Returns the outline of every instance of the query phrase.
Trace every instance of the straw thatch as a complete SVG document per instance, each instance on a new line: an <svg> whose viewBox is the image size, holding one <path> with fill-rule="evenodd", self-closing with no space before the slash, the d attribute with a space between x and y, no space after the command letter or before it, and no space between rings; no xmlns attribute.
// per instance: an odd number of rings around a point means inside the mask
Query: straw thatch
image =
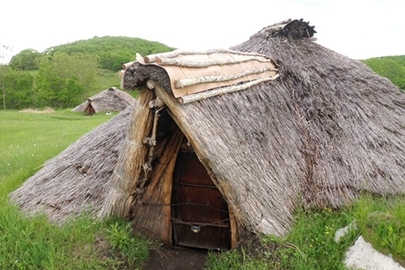
<svg viewBox="0 0 405 270"><path fill-rule="evenodd" d="M147 162L152 144L148 146L141 140L153 133L153 111L149 112L148 103L156 98L161 99L167 108L162 110L170 115L189 142L227 202L239 225L255 233L284 235L292 224L292 213L300 204L309 207L339 207L352 201L364 190L378 195L405 193L405 95L387 79L377 75L359 61L347 58L318 44L312 39L314 28L300 19L266 27L252 36L249 40L231 48L232 51L260 54L275 61L278 71L279 78L250 86L243 90L196 100L192 103L182 104L174 98L169 75L162 66L135 62L125 71L123 85L127 89L148 85L153 91L144 87L139 96L140 102L133 114L135 126L131 127L112 179L114 184L103 210L104 214L115 213L137 220L141 208L160 185L162 190L157 196L171 192L163 186L170 180L162 173L165 182L160 184L153 172L157 169ZM166 200L153 198L153 202L163 207L148 208L148 218L143 224L151 228L162 221ZM177 142L172 146L168 148L168 152L176 152ZM157 155L155 165L159 167L161 155Z"/></svg>
<svg viewBox="0 0 405 270"><path fill-rule="evenodd" d="M133 220L133 225L150 231L169 244L172 239L171 216L171 201L173 174L178 151L187 143L195 152L228 204L233 247L242 229L256 233L284 235L292 224L292 212L298 207L340 207L354 200L363 191L384 195L405 193L405 95L387 79L377 75L359 61L348 58L321 46L313 40L314 28L302 20L290 20L261 29L247 41L226 50L213 50L200 53L179 51L149 56L128 65L123 77L123 86L128 89L141 88L138 101L129 114L129 108L112 120L86 135L52 160L48 161L42 169L11 194L11 198L23 209L32 212L44 212L57 222L86 211L95 216L116 214ZM182 72L186 77L182 78L177 70L186 70L191 62L193 71ZM258 62L265 63L265 67L255 67ZM241 65L242 70L230 65ZM215 74L205 73L212 69Z"/></svg>
<svg viewBox="0 0 405 270"><path fill-rule="evenodd" d="M130 105L134 103L135 99L131 95L126 92L120 90L115 87L111 87L111 88L104 90L93 96L89 98L84 102L71 110L73 112L85 112L88 114L103 112L110 112L114 111L117 112L121 111Z"/></svg>
<svg viewBox="0 0 405 270"><path fill-rule="evenodd" d="M110 177L116 165L118 157L125 135L130 113L135 105L131 105L115 117L82 137L57 156L46 162L42 169L24 182L22 186L9 195L13 201L23 210L32 214L39 213L45 213L51 221L60 222L84 212L96 217L103 204L110 188Z"/></svg>

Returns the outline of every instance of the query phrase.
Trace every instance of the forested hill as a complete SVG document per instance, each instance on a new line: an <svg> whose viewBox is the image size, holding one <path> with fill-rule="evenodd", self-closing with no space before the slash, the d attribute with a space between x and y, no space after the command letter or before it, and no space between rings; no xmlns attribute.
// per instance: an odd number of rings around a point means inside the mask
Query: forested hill
<svg viewBox="0 0 405 270"><path fill-rule="evenodd" d="M113 86L119 87L121 82L117 72L122 68L122 64L135 60L136 52L145 55L170 51L175 49L161 43L138 38L105 36L88 39L52 47L43 52L30 49L24 50L12 57L9 65L0 65L0 85L2 100L2 109L41 108L47 107L58 108L72 108L96 93Z"/></svg>
<svg viewBox="0 0 405 270"><path fill-rule="evenodd" d="M57 53L65 53L71 56L77 54L84 54L88 56L95 56L98 60L100 68L115 71L117 71L121 69L123 63L134 61L136 52L142 55L146 55L158 52L165 52L174 50L175 49L159 42L145 40L140 38L136 38L117 36L109 36L99 37L95 37L90 39L77 41L49 48L42 53L29 49L23 51L13 57L10 62L10 66L16 69L23 70L33 70L38 69L38 59L45 55L52 56Z"/></svg>
<svg viewBox="0 0 405 270"><path fill-rule="evenodd" d="M366 60L362 61L375 72L380 75L389 79L399 88L405 92L405 54L400 56L389 56L374 58L370 58Z"/></svg>
<svg viewBox="0 0 405 270"><path fill-rule="evenodd" d="M99 58L100 67L106 69L117 71L121 69L123 63L135 60L135 54L138 53L142 55L146 55L158 52L165 52L174 50L174 48L169 47L161 43L152 41L145 40L140 38L120 37L105 36L103 37L95 37L91 39L78 41L50 48L49 51L50 54L57 52L65 52L70 55L76 53L96 54Z"/></svg>
<svg viewBox="0 0 405 270"><path fill-rule="evenodd" d="M2 98L2 104L1 109L18 109L30 107L37 108L43 108L47 106L55 108L70 108L76 106L94 94L112 86L120 87L120 79L117 72L122 68L122 64L135 60L136 52L145 55L171 51L175 49L159 42L137 38L114 36L105 36L103 37L96 37L86 40L82 40L49 48L44 53L29 49L24 50L12 57L9 65L0 65L0 94ZM378 74L388 78L399 88L405 91L405 56L385 56L387 57L371 58L362 61ZM0 51L0 61L2 55Z"/></svg>

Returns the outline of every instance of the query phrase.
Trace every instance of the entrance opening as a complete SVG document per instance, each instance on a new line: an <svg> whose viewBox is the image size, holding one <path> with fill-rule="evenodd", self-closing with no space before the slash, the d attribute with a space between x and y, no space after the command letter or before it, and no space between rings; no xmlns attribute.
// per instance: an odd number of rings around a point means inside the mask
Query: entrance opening
<svg viewBox="0 0 405 270"><path fill-rule="evenodd" d="M95 114L95 110L91 104L92 103L89 103L85 110L85 111L88 115L92 115Z"/></svg>
<svg viewBox="0 0 405 270"><path fill-rule="evenodd" d="M173 236L175 245L198 248L221 250L226 250L230 249L230 221L229 217L228 206L222 195L213 183L205 168L198 159L195 153L191 151L180 151L178 155L174 172L172 195Z"/></svg>

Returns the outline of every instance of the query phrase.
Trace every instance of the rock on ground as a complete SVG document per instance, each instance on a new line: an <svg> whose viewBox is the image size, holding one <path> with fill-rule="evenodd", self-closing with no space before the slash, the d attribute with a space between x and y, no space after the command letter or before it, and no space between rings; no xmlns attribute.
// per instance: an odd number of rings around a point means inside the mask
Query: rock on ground
<svg viewBox="0 0 405 270"><path fill-rule="evenodd" d="M348 249L344 263L350 269L356 269L379 270L405 270L402 266L397 263L391 258L377 251L372 247L370 243L366 242L361 235L356 241L354 245Z"/></svg>

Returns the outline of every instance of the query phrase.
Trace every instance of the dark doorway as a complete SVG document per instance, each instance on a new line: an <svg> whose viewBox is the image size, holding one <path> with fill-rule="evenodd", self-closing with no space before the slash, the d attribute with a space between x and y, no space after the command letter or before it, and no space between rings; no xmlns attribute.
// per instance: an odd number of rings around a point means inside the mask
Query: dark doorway
<svg viewBox="0 0 405 270"><path fill-rule="evenodd" d="M200 162L194 152L181 152L178 155L174 172L172 202L173 231L174 243L176 245L199 248L221 250L226 250L230 249L230 223L227 202L223 199L222 195L213 183L205 168Z"/></svg>
<svg viewBox="0 0 405 270"><path fill-rule="evenodd" d="M95 114L95 110L91 104L92 103L89 103L85 111L88 115L92 115Z"/></svg>

